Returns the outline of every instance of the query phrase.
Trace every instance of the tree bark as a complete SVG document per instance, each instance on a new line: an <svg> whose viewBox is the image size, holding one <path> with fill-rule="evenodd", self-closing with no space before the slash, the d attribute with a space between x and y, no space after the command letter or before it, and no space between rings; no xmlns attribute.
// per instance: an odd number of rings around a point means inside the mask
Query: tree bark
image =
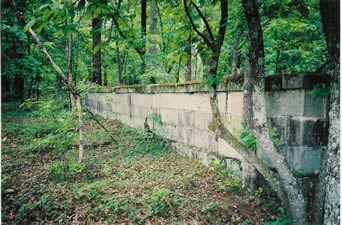
<svg viewBox="0 0 342 225"><path fill-rule="evenodd" d="M102 81L101 80L101 73L102 75L101 66L101 47L100 49L101 41L101 28L102 20L100 16L96 16L98 17L92 19L92 28L93 32L92 36L93 42L93 51L93 58L92 63L93 61L93 67L92 82L101 85ZM98 49L95 51L96 47Z"/></svg>
<svg viewBox="0 0 342 225"><path fill-rule="evenodd" d="M156 35L158 30L157 23L158 25L158 13L157 4L155 1L151 1L150 10L150 22L149 31L149 35ZM154 37L151 37L149 41L149 53L153 58L157 53L157 47L156 42L154 39Z"/></svg>
<svg viewBox="0 0 342 225"><path fill-rule="evenodd" d="M187 58L185 66L185 71L184 75L185 81L189 81L191 80L192 66L191 59L192 61L192 42L191 25L190 27L190 33L188 38L188 42L186 48L186 52Z"/></svg>
<svg viewBox="0 0 342 225"><path fill-rule="evenodd" d="M253 108L253 125L258 142L271 159L280 177L283 188L287 194L290 211L293 223L303 225L307 224L306 213L306 207L302 190L297 180L293 175L284 156L281 154L273 143L269 135L267 124L266 110L265 89L264 62L264 50L262 30L258 10L258 6L256 0L242 0L243 10L247 21L249 41L250 43L250 48L249 57L251 78L253 75L253 90L252 94Z"/></svg>
<svg viewBox="0 0 342 225"><path fill-rule="evenodd" d="M233 49L232 58L232 75L240 75L240 67L241 53L240 49L236 48Z"/></svg>
<svg viewBox="0 0 342 225"><path fill-rule="evenodd" d="M83 126L82 108L81 104L80 97L81 96L77 96L79 95L75 96L77 105L78 116L79 122L79 148L78 163L81 163L83 161L84 155L84 143Z"/></svg>
<svg viewBox="0 0 342 225"><path fill-rule="evenodd" d="M146 31L147 13L147 4L146 0L141 0L141 31L142 45L141 49L142 55L141 54L142 59L141 70L141 74L144 74L145 72L145 66L146 68L145 62L146 44Z"/></svg>
<svg viewBox="0 0 342 225"><path fill-rule="evenodd" d="M330 86L329 109L329 129L328 144L327 148L323 153L321 164L321 171L319 177L319 181L316 192L313 210L315 224L339 224L340 220L340 172L339 168L340 162L340 116L340 67L339 63L340 55L340 17L339 13L340 5L339 1L331 0L320 0L320 9L322 21L329 57L323 72L330 76Z"/></svg>
<svg viewBox="0 0 342 225"><path fill-rule="evenodd" d="M71 33L67 38L67 57L68 75L68 82L71 84L73 80L73 38ZM73 111L76 107L76 101L73 94L70 91L69 93L70 107Z"/></svg>
<svg viewBox="0 0 342 225"><path fill-rule="evenodd" d="M107 74L107 65L104 65L103 69L104 71L104 86L107 86L108 85Z"/></svg>
<svg viewBox="0 0 342 225"><path fill-rule="evenodd" d="M122 84L123 83L122 76L122 62L121 58L120 51L118 43L118 41L116 41L116 61L118 69L117 82L118 84Z"/></svg>

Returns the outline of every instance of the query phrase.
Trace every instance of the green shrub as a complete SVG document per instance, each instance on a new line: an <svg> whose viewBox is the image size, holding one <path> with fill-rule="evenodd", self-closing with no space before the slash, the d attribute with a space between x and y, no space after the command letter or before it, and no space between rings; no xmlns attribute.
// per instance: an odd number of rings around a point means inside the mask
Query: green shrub
<svg viewBox="0 0 342 225"><path fill-rule="evenodd" d="M216 200L215 202L211 202L207 204L202 208L202 212L206 214L208 216L210 216L218 210L220 206L218 202Z"/></svg>
<svg viewBox="0 0 342 225"><path fill-rule="evenodd" d="M177 197L173 195L171 191L167 189L163 189L156 191L152 192L151 196L147 197L146 195L145 197L146 201L148 204L150 208L151 213L154 215L158 216L162 216L175 213L174 212L174 210L178 203L178 201Z"/></svg>
<svg viewBox="0 0 342 225"><path fill-rule="evenodd" d="M51 163L48 167L48 178L52 180L58 181L62 181L76 177L77 175L82 173L85 169L85 165L83 164L79 164L76 162L68 161L64 162L56 161Z"/></svg>

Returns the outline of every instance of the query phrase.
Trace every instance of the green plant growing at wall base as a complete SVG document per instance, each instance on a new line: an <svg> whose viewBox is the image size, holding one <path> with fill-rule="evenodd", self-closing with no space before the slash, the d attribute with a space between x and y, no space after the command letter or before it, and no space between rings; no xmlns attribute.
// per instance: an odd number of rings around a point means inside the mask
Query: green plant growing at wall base
<svg viewBox="0 0 342 225"><path fill-rule="evenodd" d="M247 130L243 130L240 135L240 138L241 140L246 146L248 148L254 152L256 152L257 148L257 141L256 137L251 131Z"/></svg>

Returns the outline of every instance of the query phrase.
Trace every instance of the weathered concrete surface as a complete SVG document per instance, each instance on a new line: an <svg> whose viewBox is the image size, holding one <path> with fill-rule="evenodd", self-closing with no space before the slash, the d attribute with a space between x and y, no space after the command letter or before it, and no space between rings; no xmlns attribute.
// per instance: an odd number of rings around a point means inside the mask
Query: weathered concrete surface
<svg viewBox="0 0 342 225"><path fill-rule="evenodd" d="M147 117L149 124L159 135L172 141L172 144L179 153L198 159L207 165L211 157L219 157L226 160L227 166L241 167L241 163L236 163L242 158L240 154L220 138L216 141L213 132L209 131L208 126L211 119L211 109L209 104L208 89L205 85L198 83L192 84L180 84L140 86L128 86L112 88L102 88L99 92L88 95L85 102L93 112L107 119L117 119L130 126L137 127L143 127L144 122ZM312 97L310 91L315 84L322 82L326 82L325 78L314 74L304 74L295 76L272 76L266 80L267 113L269 125L280 135L282 142L282 150L292 168L299 173L304 175L315 174L319 173L321 151L327 144L326 98L321 97ZM225 84L220 85L218 89L218 99L219 107L225 126L238 136L242 129L241 125L243 112L243 96L241 86L241 79L237 79ZM272 163L262 149L258 149L257 155L272 167Z"/></svg>

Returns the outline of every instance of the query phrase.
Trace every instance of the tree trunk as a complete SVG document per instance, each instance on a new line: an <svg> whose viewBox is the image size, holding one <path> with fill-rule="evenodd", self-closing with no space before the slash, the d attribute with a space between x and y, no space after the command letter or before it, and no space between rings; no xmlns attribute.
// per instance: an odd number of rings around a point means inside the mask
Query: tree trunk
<svg viewBox="0 0 342 225"><path fill-rule="evenodd" d="M249 130L253 129L253 102L252 96L253 86L253 79L252 81L253 72L251 66L250 58L249 54L247 54L245 67L245 71L243 87L243 119L245 123L246 128Z"/></svg>
<svg viewBox="0 0 342 225"><path fill-rule="evenodd" d="M194 71L195 69L194 74L194 80L198 79L197 78L197 70L198 64L197 66L198 60L198 53L196 53L195 56L195 67Z"/></svg>
<svg viewBox="0 0 342 225"><path fill-rule="evenodd" d="M70 34L67 38L67 57L68 75L68 82L71 84L73 80L73 41L72 34ZM76 102L74 97L72 93L70 91L69 93L70 107L73 111L76 107Z"/></svg>
<svg viewBox="0 0 342 225"><path fill-rule="evenodd" d="M101 80L101 47L100 49L101 41L101 25L102 21L100 16L96 16L98 17L92 19L92 25L93 35L92 33L93 43L93 53L93 67L92 82L101 85L102 81ZM95 52L96 47L97 49Z"/></svg>
<svg viewBox="0 0 342 225"><path fill-rule="evenodd" d="M103 67L104 71L104 86L107 86L108 82L107 77L107 65L104 65L104 69Z"/></svg>
<svg viewBox="0 0 342 225"><path fill-rule="evenodd" d="M157 47L156 42L154 38L156 38L153 36L157 35L158 27L157 28L158 20L158 13L157 4L155 1L151 1L150 10L150 22L149 31L149 35L153 35L152 36L149 41L149 53L154 59L155 57L157 53ZM152 60L154 61L156 60Z"/></svg>
<svg viewBox="0 0 342 225"><path fill-rule="evenodd" d="M14 91L15 90L14 94L15 92L14 96L16 100L21 100L21 102L24 98L24 87L25 87L24 83L24 79L22 75L23 74L16 74L15 77L13 87Z"/></svg>
<svg viewBox="0 0 342 225"><path fill-rule="evenodd" d="M30 99L31 97L32 89L34 84L34 80L33 76L31 76L29 88L27 96L27 99Z"/></svg>
<svg viewBox="0 0 342 225"><path fill-rule="evenodd" d="M181 64L181 56L178 63L178 69L176 79L176 83L179 83L180 72Z"/></svg>
<svg viewBox="0 0 342 225"><path fill-rule="evenodd" d="M287 194L292 220L295 224L303 225L307 224L306 215L306 207L302 190L297 180L293 175L287 163L285 158L278 150L270 138L267 123L266 111L265 88L264 65L264 49L262 32L258 10L258 8L256 0L242 0L243 10L247 21L250 46L249 58L250 64L250 71L253 84L252 100L253 104L253 113L254 117L253 124L255 128L255 135L261 148L266 152L271 159L280 177L283 188Z"/></svg>
<svg viewBox="0 0 342 225"><path fill-rule="evenodd" d="M236 48L233 49L232 60L232 75L240 75L240 67L241 53L240 49Z"/></svg>
<svg viewBox="0 0 342 225"><path fill-rule="evenodd" d="M185 67L185 71L184 75L185 81L190 81L191 79L192 65L191 63L192 57L191 53L192 55L191 49L192 51L192 40L191 29L191 25L190 27L190 33L188 38L188 42L186 47L187 59Z"/></svg>
<svg viewBox="0 0 342 225"><path fill-rule="evenodd" d="M79 148L78 163L81 163L83 161L84 155L84 143L83 126L82 108L81 104L80 97L81 96L75 96L76 100L78 113L79 125Z"/></svg>
<svg viewBox="0 0 342 225"><path fill-rule="evenodd" d="M321 165L321 171L319 177L319 183L316 192L313 210L315 224L339 224L340 220L340 172L339 168L340 164L340 113L340 67L339 63L340 55L340 14L339 16L340 5L339 1L331 0L320 0L320 9L322 20L323 28L326 40L327 48L329 54L327 66L322 71L330 76L329 118L329 131L328 144L327 148L323 153Z"/></svg>
<svg viewBox="0 0 342 225"><path fill-rule="evenodd" d="M141 0L141 36L142 40L141 55L142 60L141 69L141 74L144 74L145 72L145 66L146 68L145 62L146 44L146 30L147 12L147 5L146 0Z"/></svg>

